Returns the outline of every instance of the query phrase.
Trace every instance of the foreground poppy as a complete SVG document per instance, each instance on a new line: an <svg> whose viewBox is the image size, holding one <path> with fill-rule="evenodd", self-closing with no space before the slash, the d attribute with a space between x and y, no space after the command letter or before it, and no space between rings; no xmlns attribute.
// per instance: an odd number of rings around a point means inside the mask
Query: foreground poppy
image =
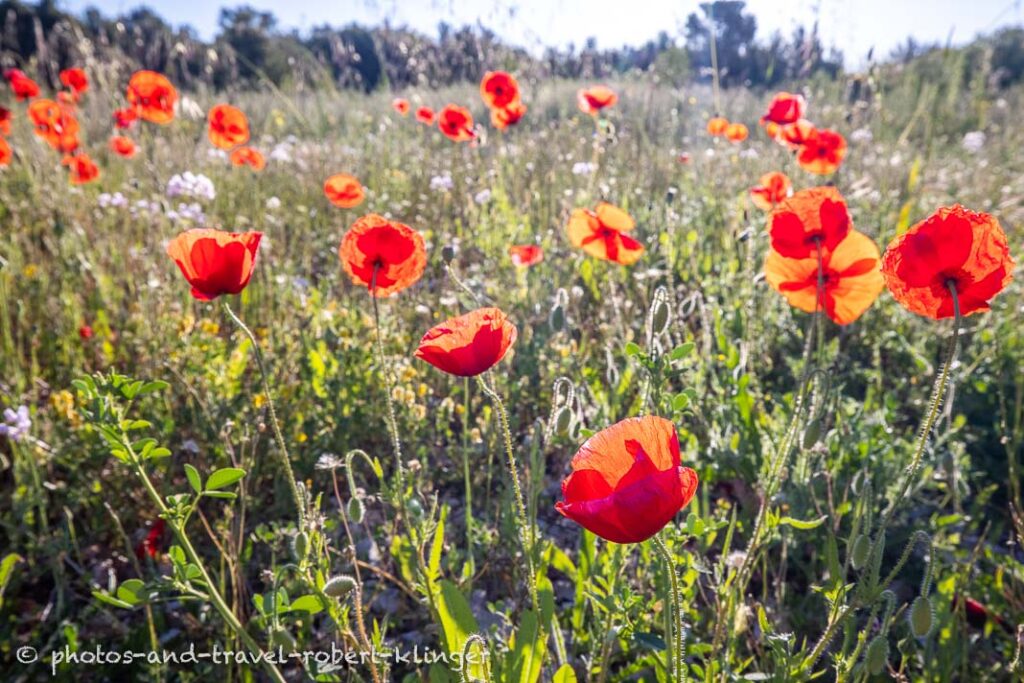
<svg viewBox="0 0 1024 683"><path fill-rule="evenodd" d="M73 112L69 109L52 100L46 99L40 99L32 102L28 108L28 115L33 124L35 134L44 140L53 148L63 153L70 153L77 149L79 145L78 133L79 129L79 124Z"/></svg>
<svg viewBox="0 0 1024 683"><path fill-rule="evenodd" d="M410 104L408 100L403 98L395 98L392 102L392 106L394 110L402 116L406 116L410 109Z"/></svg>
<svg viewBox="0 0 1024 683"><path fill-rule="evenodd" d="M265 168L266 162L262 153L251 147L239 147L232 151L230 155L230 162L235 166L248 166L257 171L261 171Z"/></svg>
<svg viewBox="0 0 1024 683"><path fill-rule="evenodd" d="M599 85L579 90L577 94L577 103L578 107L583 113L595 116L602 110L616 104L618 100L617 94L611 89L603 85Z"/></svg>
<svg viewBox="0 0 1024 683"><path fill-rule="evenodd" d="M746 140L749 134L748 127L741 123L730 123L725 130L723 134L725 138L734 143L738 143Z"/></svg>
<svg viewBox="0 0 1024 683"><path fill-rule="evenodd" d="M136 153L137 149L135 143L129 138L122 136L111 136L109 143L110 149L120 156L127 158L132 158Z"/></svg>
<svg viewBox="0 0 1024 683"><path fill-rule="evenodd" d="M520 102L516 102L503 109L492 109L491 122L494 127L500 130L504 130L510 126L518 123L526 112L526 106Z"/></svg>
<svg viewBox="0 0 1024 683"><path fill-rule="evenodd" d="M847 144L844 137L837 132L827 129L816 129L810 134L798 153L797 160L800 167L809 172L820 175L828 175L833 173L839 168L846 154Z"/></svg>
<svg viewBox="0 0 1024 683"><path fill-rule="evenodd" d="M543 249L538 245L514 245L509 247L509 251L510 257L514 265L518 267L528 267L540 263L543 259Z"/></svg>
<svg viewBox="0 0 1024 683"><path fill-rule="evenodd" d="M416 110L415 117L418 122L430 126L432 126L435 120L435 112L430 107L422 106Z"/></svg>
<svg viewBox="0 0 1024 683"><path fill-rule="evenodd" d="M713 136L719 136L724 135L729 126L729 121L723 117L716 117L710 118L706 126L706 129L709 134Z"/></svg>
<svg viewBox="0 0 1024 683"><path fill-rule="evenodd" d="M344 237L339 249L339 255L344 269L354 284L366 286L374 297L385 297L405 289L420 279L426 264L426 254L424 240L418 232L406 225L388 220L376 214L369 214L356 220Z"/></svg>
<svg viewBox="0 0 1024 683"><path fill-rule="evenodd" d="M75 67L60 71L59 78L61 83L70 89L76 98L88 90L89 82L84 70Z"/></svg>
<svg viewBox="0 0 1024 683"><path fill-rule="evenodd" d="M143 70L135 73L131 78L128 85L126 95L128 101L141 119L160 125L170 124L174 117L174 109L178 96L176 89L166 77L153 71Z"/></svg>
<svg viewBox="0 0 1024 683"><path fill-rule="evenodd" d="M782 91L776 94L770 104L767 111L761 118L761 123L766 124L770 122L780 125L790 124L802 118L806 108L805 99L800 95Z"/></svg>
<svg viewBox="0 0 1024 683"><path fill-rule="evenodd" d="M131 108L123 108L121 109L116 109L113 113L114 124L117 129L129 129L138 118L138 115L135 109Z"/></svg>
<svg viewBox="0 0 1024 683"><path fill-rule="evenodd" d="M247 286L252 275L262 234L258 232L235 233L206 228L189 230L176 236L167 246L167 254L173 259L192 288L191 293L197 300L208 301L225 294L238 294Z"/></svg>
<svg viewBox="0 0 1024 683"><path fill-rule="evenodd" d="M430 329L422 338L414 355L445 372L456 376L469 377L480 375L501 361L518 337L517 329L500 309L491 307L478 309L463 315L452 318Z"/></svg>
<svg viewBox="0 0 1024 683"><path fill-rule="evenodd" d="M40 89L37 83L26 75L24 72L18 69L9 69L4 73L4 77L8 82L17 100L22 101L36 97L40 94Z"/></svg>
<svg viewBox="0 0 1024 683"><path fill-rule="evenodd" d="M691 501L699 484L696 471L681 465L680 450L675 426L668 420L654 415L623 420L595 434L584 443L571 461L572 472L562 483L563 500L554 505L558 512L606 540L617 543L639 543L652 537L674 518L677 513Z"/></svg>
<svg viewBox="0 0 1024 683"><path fill-rule="evenodd" d="M503 71L487 72L482 79L480 85L481 96L485 104L492 109L506 109L511 105L518 102L520 98L520 91L518 83L512 75Z"/></svg>
<svg viewBox="0 0 1024 683"><path fill-rule="evenodd" d="M788 197L792 190L791 180L783 173L779 172L771 172L760 176L759 185L750 189L751 200L756 207L767 212L774 209L776 205Z"/></svg>
<svg viewBox="0 0 1024 683"><path fill-rule="evenodd" d="M12 112L6 108L0 107L0 136L5 136L10 135L11 129L11 123L13 119Z"/></svg>
<svg viewBox="0 0 1024 683"><path fill-rule="evenodd" d="M9 145L4 138L0 137L0 166L8 166L12 157L12 151Z"/></svg>
<svg viewBox="0 0 1024 683"><path fill-rule="evenodd" d="M798 258L785 257L771 249L765 261L765 273L767 282L783 295L791 305L806 312L814 312L821 309L837 324L846 325L860 317L871 305L884 287L878 248L868 236L854 230L849 232L834 250L823 256L821 260L822 282L821 300L819 302L818 257Z"/></svg>
<svg viewBox="0 0 1024 683"><path fill-rule="evenodd" d="M772 249L787 258L803 258L816 257L819 247L824 255L837 247L851 230L851 222L844 199L835 187L826 186L801 190L779 203L771 214L769 229Z"/></svg>
<svg viewBox="0 0 1024 683"><path fill-rule="evenodd" d="M100 172L98 167L86 153L80 153L76 155L67 157L61 163L70 169L70 183L78 185L87 184L96 180L99 178Z"/></svg>
<svg viewBox="0 0 1024 683"><path fill-rule="evenodd" d="M624 233L634 230L635 223L628 213L619 208L602 201L594 211L582 208L574 210L570 217L567 230L570 241L574 246L582 248L587 254L623 265L630 265L636 262L644 252L644 246Z"/></svg>
<svg viewBox="0 0 1024 683"><path fill-rule="evenodd" d="M362 186L356 178L350 175L342 173L329 177L324 184L324 194L332 204L341 208L354 208L363 202L365 194Z"/></svg>
<svg viewBox="0 0 1024 683"><path fill-rule="evenodd" d="M476 135L473 129L473 118L468 109L450 103L438 114L437 121L439 127L443 134L455 142L464 142L474 139Z"/></svg>
<svg viewBox="0 0 1024 683"><path fill-rule="evenodd" d="M219 149L228 150L248 142L250 135L248 120L246 116L240 109L228 104L218 104L211 108L208 115L208 136L212 144Z"/></svg>
<svg viewBox="0 0 1024 683"><path fill-rule="evenodd" d="M914 226L891 242L884 255L882 269L886 284L896 300L913 313L935 319L948 318L954 316L954 301L951 285L955 288L961 314L966 315L989 310L989 303L1012 279L1014 261L1009 252L1007 238L997 219L989 214L970 211L959 204L939 209L930 217Z"/></svg>

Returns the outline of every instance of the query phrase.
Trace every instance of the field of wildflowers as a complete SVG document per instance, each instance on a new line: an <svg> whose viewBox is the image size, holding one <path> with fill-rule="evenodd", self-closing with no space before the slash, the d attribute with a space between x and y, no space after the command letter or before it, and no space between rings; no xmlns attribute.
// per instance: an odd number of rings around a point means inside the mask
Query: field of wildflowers
<svg viewBox="0 0 1024 683"><path fill-rule="evenodd" d="M187 93L154 71L98 86L87 71L68 69L60 92L45 92L24 72L9 70L0 103L0 482L0 661L7 680L497 681L1004 681L1024 673L1024 512L1021 489L1024 400L1021 257L1024 186L1019 90L995 94L972 82L924 83L912 70L875 72L852 84L820 78L792 84L790 93L672 87L644 77L606 84L516 80L514 70L482 73L480 86L377 94ZM88 660L92 651L185 652L189 647L245 654L227 661Z"/></svg>

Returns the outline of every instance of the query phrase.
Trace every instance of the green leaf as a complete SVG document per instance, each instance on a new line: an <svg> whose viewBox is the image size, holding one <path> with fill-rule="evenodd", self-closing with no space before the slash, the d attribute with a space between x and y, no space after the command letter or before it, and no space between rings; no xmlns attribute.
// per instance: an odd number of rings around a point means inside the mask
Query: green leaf
<svg viewBox="0 0 1024 683"><path fill-rule="evenodd" d="M226 500L235 500L238 495L232 492L214 491L203 491L203 496L208 497Z"/></svg>
<svg viewBox="0 0 1024 683"><path fill-rule="evenodd" d="M479 627L466 599L453 582L446 580L442 580L438 583L439 589L436 598L438 616L442 627L447 654L461 653L469 636L479 631ZM470 666L469 674L480 677L482 673L482 665Z"/></svg>
<svg viewBox="0 0 1024 683"><path fill-rule="evenodd" d="M634 342L627 342L624 348L624 350L627 356L636 356L641 355L642 351L641 347Z"/></svg>
<svg viewBox="0 0 1024 683"><path fill-rule="evenodd" d="M128 609L132 608L132 605L122 600L116 598L103 591L92 590L92 596L104 603L123 609Z"/></svg>
<svg viewBox="0 0 1024 683"><path fill-rule="evenodd" d="M823 516L817 519L805 521L786 516L779 519L778 522L779 525L788 525L800 530L808 530L816 528L822 524L827 520L827 516Z"/></svg>
<svg viewBox="0 0 1024 683"><path fill-rule="evenodd" d="M536 612L531 610L522 614L519 620L519 628L515 633L511 644L510 661L511 674L506 680L519 683L534 683L540 678L545 648L542 634L538 626L538 618Z"/></svg>
<svg viewBox="0 0 1024 683"><path fill-rule="evenodd" d="M142 593L145 589L145 583L139 579L128 579L119 585L116 592L117 599L118 599L133 606L145 601L145 597Z"/></svg>
<svg viewBox="0 0 1024 683"><path fill-rule="evenodd" d="M210 491L226 487L240 480L246 474L245 470L238 468L223 468L215 471L210 475L206 483L206 490Z"/></svg>
<svg viewBox="0 0 1024 683"><path fill-rule="evenodd" d="M10 580L14 566L19 562L23 560L21 556L15 553L8 553L0 563L0 609L3 605L3 594Z"/></svg>
<svg viewBox="0 0 1024 683"><path fill-rule="evenodd" d="M683 393L678 393L673 399L672 405L675 411L682 411L688 406L690 402L690 398L687 394Z"/></svg>
<svg viewBox="0 0 1024 683"><path fill-rule="evenodd" d="M555 673L552 680L553 683L577 683L577 678L574 671L570 665L567 663L561 666Z"/></svg>
<svg viewBox="0 0 1024 683"><path fill-rule="evenodd" d="M289 611L304 611L310 614L316 614L323 610L323 602L318 596L311 594L301 596L293 601L289 607Z"/></svg>
<svg viewBox="0 0 1024 683"><path fill-rule="evenodd" d="M196 468L191 465L186 463L184 466L186 476L190 485L196 493L202 492L202 480L200 475Z"/></svg>
<svg viewBox="0 0 1024 683"><path fill-rule="evenodd" d="M441 556L443 550L445 525L447 509L443 507L440 516L433 539L428 562L427 573L427 580L434 583L439 577Z"/></svg>
<svg viewBox="0 0 1024 683"><path fill-rule="evenodd" d="M670 354L670 360L674 361L679 360L692 353L695 347L695 342L686 342L676 347Z"/></svg>
<svg viewBox="0 0 1024 683"><path fill-rule="evenodd" d="M159 448L154 448L148 452L145 459L149 460L152 459L167 457L171 455L171 451L164 447L157 447Z"/></svg>

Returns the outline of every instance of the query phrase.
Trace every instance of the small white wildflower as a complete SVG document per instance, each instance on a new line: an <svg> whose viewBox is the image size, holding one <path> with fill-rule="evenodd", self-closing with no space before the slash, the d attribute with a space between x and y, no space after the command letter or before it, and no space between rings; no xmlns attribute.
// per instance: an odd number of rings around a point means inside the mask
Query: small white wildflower
<svg viewBox="0 0 1024 683"><path fill-rule="evenodd" d="M972 131L965 134L962 141L962 145L965 150L971 153L977 153L981 151L986 141L986 136L984 132L980 131Z"/></svg>
<svg viewBox="0 0 1024 683"><path fill-rule="evenodd" d="M281 207L281 201L277 196L272 196L266 200L266 208L269 210L275 210Z"/></svg>
<svg viewBox="0 0 1024 683"><path fill-rule="evenodd" d="M474 200L477 204L481 205L485 204L490 201L492 195L491 190L486 188L474 194Z"/></svg>
<svg viewBox="0 0 1024 683"><path fill-rule="evenodd" d="M870 143L873 139L873 134L870 129L863 127L852 132L850 136L851 141L857 143Z"/></svg>
<svg viewBox="0 0 1024 683"><path fill-rule="evenodd" d="M452 189L454 183L450 173L445 173L445 174L432 177L430 181L430 189L436 191L448 191Z"/></svg>
<svg viewBox="0 0 1024 683"><path fill-rule="evenodd" d="M596 171L597 165L591 162L575 162L572 167L572 173L575 175L589 175Z"/></svg>
<svg viewBox="0 0 1024 683"><path fill-rule="evenodd" d="M29 414L28 406L22 405L15 410L8 408L3 411L3 422L0 422L0 436L6 436L11 440L17 442L21 441L28 433L32 424Z"/></svg>

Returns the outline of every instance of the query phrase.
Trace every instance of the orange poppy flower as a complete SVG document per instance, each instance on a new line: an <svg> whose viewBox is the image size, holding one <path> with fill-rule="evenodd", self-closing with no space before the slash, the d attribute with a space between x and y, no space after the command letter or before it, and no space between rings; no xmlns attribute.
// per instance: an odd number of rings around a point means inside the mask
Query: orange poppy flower
<svg viewBox="0 0 1024 683"><path fill-rule="evenodd" d="M781 125L792 123L802 118L806 108L805 100L801 95L784 92L778 92L769 105L767 112L760 118L763 125L772 122Z"/></svg>
<svg viewBox="0 0 1024 683"><path fill-rule="evenodd" d="M257 171L262 171L266 165L265 159L261 152L251 147L239 147L230 153L230 161L235 166L248 166Z"/></svg>
<svg viewBox="0 0 1024 683"><path fill-rule="evenodd" d="M114 124L117 129L129 129L138 118L138 115L135 109L131 108L124 108L122 109L116 109L113 113Z"/></svg>
<svg viewBox="0 0 1024 683"><path fill-rule="evenodd" d="M9 165L12 155L12 151L8 143L4 138L0 137L0 166L5 166Z"/></svg>
<svg viewBox="0 0 1024 683"><path fill-rule="evenodd" d="M137 71L131 78L126 93L127 100L141 118L152 123L163 125L171 122L174 117L174 109L178 96L177 91L168 79L161 74L147 70Z"/></svg>
<svg viewBox="0 0 1024 683"><path fill-rule="evenodd" d="M724 137L733 143L738 143L746 140L749 134L748 128L743 123L730 123L724 133Z"/></svg>
<svg viewBox="0 0 1024 683"><path fill-rule="evenodd" d="M366 286L374 297L385 297L405 289L420 279L426 264L426 254L424 240L418 232L406 225L388 220L376 214L369 214L356 220L344 237L339 249L339 255L344 269L349 275L354 284Z"/></svg>
<svg viewBox="0 0 1024 683"><path fill-rule="evenodd" d="M245 144L249 139L250 135L248 119L240 109L227 104L218 104L211 108L208 115L208 136L212 144L219 149L229 150L237 146Z"/></svg>
<svg viewBox="0 0 1024 683"><path fill-rule="evenodd" d="M20 101L37 97L40 93L40 87L20 69L9 69L4 72L4 77L8 82L17 100Z"/></svg>
<svg viewBox="0 0 1024 683"><path fill-rule="evenodd" d="M134 142L129 138L122 136L111 136L109 144L112 151L125 158L131 158L137 153L137 148Z"/></svg>
<svg viewBox="0 0 1024 683"><path fill-rule="evenodd" d="M782 127L778 124L772 121L763 123L766 134L772 139L778 141L781 136L781 131Z"/></svg>
<svg viewBox="0 0 1024 683"><path fill-rule="evenodd" d="M997 219L989 214L970 211L959 204L939 209L932 215L892 241L885 252L882 269L886 284L896 300L913 313L935 319L949 318L954 315L953 295L949 285L954 285L962 316L989 310L989 303L1012 279L1014 261L1009 252L1007 238Z"/></svg>
<svg viewBox="0 0 1024 683"><path fill-rule="evenodd" d="M587 254L623 265L630 265L636 262L644 252L644 246L624 233L634 230L635 223L628 213L619 208L602 201L594 211L582 208L574 210L570 217L567 230L570 241L574 246L582 248Z"/></svg>
<svg viewBox="0 0 1024 683"><path fill-rule="evenodd" d="M816 257L819 246L824 255L837 247L852 229L852 225L844 198L835 187L827 186L802 190L785 199L776 206L770 217L769 231L771 239L771 247L782 256L788 258L801 258Z"/></svg>
<svg viewBox="0 0 1024 683"><path fill-rule="evenodd" d="M518 123L526 111L526 106L520 102L516 102L503 109L492 109L491 122L494 127L500 130L503 130L510 126Z"/></svg>
<svg viewBox="0 0 1024 683"><path fill-rule="evenodd" d="M68 166L70 170L70 181L72 184L81 185L95 181L99 178L100 172L98 167L86 153L80 153L76 155L65 157L61 164Z"/></svg>
<svg viewBox="0 0 1024 683"><path fill-rule="evenodd" d="M810 139L816 131L815 125L805 119L800 119L792 123L781 126L779 132L781 139L793 148L799 148L807 144Z"/></svg>
<svg viewBox="0 0 1024 683"><path fill-rule="evenodd" d="M673 519L680 510L690 503L697 489L699 478L693 469L682 466L676 428L671 421L654 415L625 419L591 436L571 460L572 473L561 483L563 500L554 505L558 512L606 540L617 543L639 543L652 537Z"/></svg>
<svg viewBox="0 0 1024 683"><path fill-rule="evenodd" d="M584 89L580 89L577 94L577 105L581 112L595 116L602 110L612 106L617 103L618 97L616 93L605 85L598 85Z"/></svg>
<svg viewBox="0 0 1024 683"><path fill-rule="evenodd" d="M415 111L415 117L418 122L430 126L432 126L435 120L435 112L430 107L422 106Z"/></svg>
<svg viewBox="0 0 1024 683"><path fill-rule="evenodd" d="M80 68L70 68L61 71L59 75L61 83L70 89L75 94L76 98L86 91L89 85L88 79L84 71Z"/></svg>
<svg viewBox="0 0 1024 683"><path fill-rule="evenodd" d="M765 261L765 272L768 283L783 295L792 306L807 312L823 309L830 319L842 326L853 322L870 307L884 287L878 248L872 240L864 234L853 230L832 251L823 256L821 261L823 286L819 301L818 284L818 259L816 255L808 258L788 258L771 249Z"/></svg>
<svg viewBox="0 0 1024 683"><path fill-rule="evenodd" d="M467 377L477 376L490 369L503 359L518 337L517 328L500 309L491 307L478 309L463 315L451 318L429 330L422 338L414 355L443 371L456 376Z"/></svg>
<svg viewBox="0 0 1024 683"><path fill-rule="evenodd" d="M192 288L191 293L194 298L204 301L212 300L224 294L239 294L248 284L252 275L262 234L258 232L236 233L204 228L189 230L178 235L166 247L167 254L173 259Z"/></svg>
<svg viewBox="0 0 1024 683"><path fill-rule="evenodd" d="M410 104L408 100L403 98L395 98L392 102L392 106L394 110L402 116L406 116L410 109Z"/></svg>
<svg viewBox="0 0 1024 683"><path fill-rule="evenodd" d="M528 267L540 263L543 259L543 250L541 246L537 245L514 245L509 247L509 251L510 257L514 265L518 267Z"/></svg>
<svg viewBox="0 0 1024 683"><path fill-rule="evenodd" d="M437 122L442 133L450 139L456 142L463 142L471 140L476 137L473 127L473 121L472 116L468 109L449 103L438 115Z"/></svg>
<svg viewBox="0 0 1024 683"><path fill-rule="evenodd" d="M324 193L331 203L341 208L354 208L363 202L365 194L362 186L356 178L350 175L342 173L329 177L324 184Z"/></svg>
<svg viewBox="0 0 1024 683"><path fill-rule="evenodd" d="M828 129L818 129L812 132L800 150L797 157L798 164L806 171L820 175L828 175L837 171L846 154L847 144L843 136L836 132Z"/></svg>
<svg viewBox="0 0 1024 683"><path fill-rule="evenodd" d="M34 126L34 133L47 142L51 147L63 153L70 153L77 149L79 142L78 138L79 124L72 110L49 99L40 99L32 102L28 108L28 115Z"/></svg>
<svg viewBox="0 0 1024 683"><path fill-rule="evenodd" d="M0 136L5 136L10 135L11 129L11 123L13 119L12 112L6 108L0 107Z"/></svg>
<svg viewBox="0 0 1024 683"><path fill-rule="evenodd" d="M502 110L519 101L520 97L520 91L518 83L512 75L504 71L486 72L480 84L481 96L485 104L492 109Z"/></svg>
<svg viewBox="0 0 1024 683"><path fill-rule="evenodd" d="M706 127L708 133L713 136L723 136L730 125L728 120L723 117L716 116L708 120Z"/></svg>
<svg viewBox="0 0 1024 683"><path fill-rule="evenodd" d="M771 172L761 176L758 186L750 189L750 193L753 204L758 208L765 211L770 211L780 202L787 198L793 189L790 180L783 172Z"/></svg>

